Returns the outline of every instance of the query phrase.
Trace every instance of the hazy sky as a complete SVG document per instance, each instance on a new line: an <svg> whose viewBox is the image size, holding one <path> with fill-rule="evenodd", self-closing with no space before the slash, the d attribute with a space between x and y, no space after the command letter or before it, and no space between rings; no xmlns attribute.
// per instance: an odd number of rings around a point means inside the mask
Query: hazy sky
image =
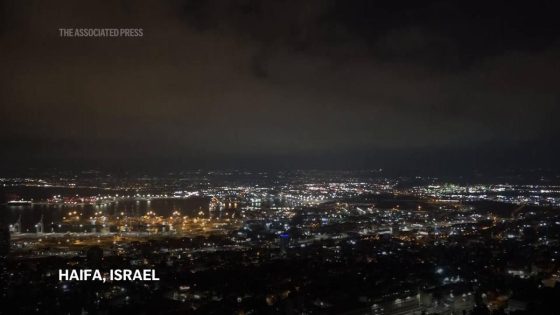
<svg viewBox="0 0 560 315"><path fill-rule="evenodd" d="M200 1L13 1L1 1L0 48L0 140L2 169L49 165L108 165L126 167L127 163L146 166L209 167L347 167L430 168L485 169L499 166L515 168L552 167L559 158L560 110L560 21L554 1L517 4L513 1L387 1L387 5L375 5L369 0ZM58 28L114 28L143 28L143 38L60 38Z"/></svg>

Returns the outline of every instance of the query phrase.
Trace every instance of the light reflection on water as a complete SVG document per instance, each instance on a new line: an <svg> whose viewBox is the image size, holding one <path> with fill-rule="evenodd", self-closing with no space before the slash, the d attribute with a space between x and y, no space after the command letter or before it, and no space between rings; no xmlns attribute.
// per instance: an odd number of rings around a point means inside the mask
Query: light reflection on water
<svg viewBox="0 0 560 315"><path fill-rule="evenodd" d="M34 204L31 206L16 206L0 205L0 224L5 225L15 224L21 216L21 232L35 232L35 226L41 219L43 215L44 232L49 232L54 231L58 232L79 231L83 232L83 228L79 229L79 224L71 225L62 223L64 218L70 212L76 212L82 216L81 222L87 224L89 218L93 216L96 212L100 212L106 216L118 216L122 213L128 217L139 217L144 215L149 211L153 211L158 216L170 216L174 211L178 211L182 216L194 217L202 211L202 217L207 217L210 215L209 210L209 198L203 197L196 197L185 199L155 199L150 201L144 200L123 200L101 205L73 205L51 204ZM57 226L61 224L60 228Z"/></svg>

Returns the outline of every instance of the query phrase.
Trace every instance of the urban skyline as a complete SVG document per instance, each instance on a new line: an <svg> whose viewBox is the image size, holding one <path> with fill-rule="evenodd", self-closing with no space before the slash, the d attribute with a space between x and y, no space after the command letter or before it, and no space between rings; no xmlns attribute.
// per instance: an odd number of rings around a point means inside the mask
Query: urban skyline
<svg viewBox="0 0 560 315"><path fill-rule="evenodd" d="M0 0L0 314L149 314L534 315L558 315L560 296L560 105L560 7L556 1L334 0L82 0Z"/></svg>

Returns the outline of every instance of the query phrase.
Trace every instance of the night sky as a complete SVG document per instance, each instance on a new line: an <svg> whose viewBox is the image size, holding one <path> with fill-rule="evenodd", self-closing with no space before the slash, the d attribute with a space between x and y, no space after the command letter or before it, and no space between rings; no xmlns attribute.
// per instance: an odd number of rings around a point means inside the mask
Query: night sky
<svg viewBox="0 0 560 315"><path fill-rule="evenodd" d="M378 168L435 172L460 172L557 168L560 155L560 21L557 1L435 1L303 0L143 1L37 1L0 1L0 159L2 171L35 167L199 168ZM88 28L143 28L143 38L60 38L58 28Z"/></svg>

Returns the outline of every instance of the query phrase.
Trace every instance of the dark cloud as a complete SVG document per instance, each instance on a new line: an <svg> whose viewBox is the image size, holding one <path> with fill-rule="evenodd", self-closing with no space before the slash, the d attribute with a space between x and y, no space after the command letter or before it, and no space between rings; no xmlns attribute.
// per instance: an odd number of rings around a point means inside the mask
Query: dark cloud
<svg viewBox="0 0 560 315"><path fill-rule="evenodd" d="M535 5L500 1L489 3L433 1L400 1L381 4L368 1L233 1L187 1L160 2L142 1L56 1L48 4L38 1L3 1L0 38L2 67L0 144L4 149L4 168L27 166L42 162L116 161L121 164L133 161L150 161L150 165L173 161L183 166L214 166L373 167L382 166L409 167L410 155L437 168L441 163L476 168L507 164L513 167L551 166L558 154L556 117L560 114L557 84L559 80L559 26L550 1ZM144 38L88 39L58 38L60 27L143 27Z"/></svg>

